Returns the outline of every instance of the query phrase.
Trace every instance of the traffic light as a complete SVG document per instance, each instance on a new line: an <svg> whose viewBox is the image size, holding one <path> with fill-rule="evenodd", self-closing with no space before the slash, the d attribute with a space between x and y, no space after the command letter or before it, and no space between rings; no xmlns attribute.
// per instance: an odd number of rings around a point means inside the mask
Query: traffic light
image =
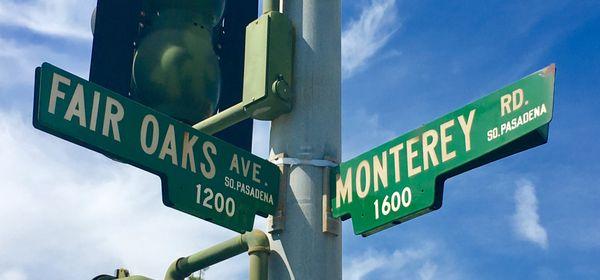
<svg viewBox="0 0 600 280"><path fill-rule="evenodd" d="M91 81L120 94L126 96L130 96L131 70L133 61L133 57L139 26L142 7L142 0L98 0L92 21L93 41L89 79Z"/></svg>
<svg viewBox="0 0 600 280"><path fill-rule="evenodd" d="M140 25L140 31L134 56L132 71L132 97L141 103L158 110L191 125L211 116L216 112L220 91L220 85L221 74L217 55L213 49L212 34L213 28L220 22L224 8L224 0L181 0L177 1L167 0L144 1L143 10L143 19Z"/></svg>
<svg viewBox="0 0 600 280"><path fill-rule="evenodd" d="M162 0L98 0L95 16L94 29L94 39L90 75L90 81L122 94L189 124L193 124L215 113L226 109L242 100L244 45L245 26L257 17L258 0L180 0L176 1ZM247 120L216 134L222 139L247 150L251 150L252 120Z"/></svg>

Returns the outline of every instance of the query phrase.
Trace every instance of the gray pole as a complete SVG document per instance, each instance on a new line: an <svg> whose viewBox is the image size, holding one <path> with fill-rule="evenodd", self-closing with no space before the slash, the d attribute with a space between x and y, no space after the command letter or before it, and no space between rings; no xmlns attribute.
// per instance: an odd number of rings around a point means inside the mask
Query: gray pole
<svg viewBox="0 0 600 280"><path fill-rule="evenodd" d="M341 9L340 0L283 0L283 11L291 20L295 29L295 47L292 91L294 108L292 112L278 118L272 122L271 135L271 154L283 154L287 157L309 160L318 159L332 159L339 162L341 155ZM286 192L283 224L284 228L280 233L269 234L272 252L270 256L269 269L270 279L342 279L341 250L341 232L338 236L322 232L322 201L324 168L310 165L296 165L289 168L289 182Z"/></svg>

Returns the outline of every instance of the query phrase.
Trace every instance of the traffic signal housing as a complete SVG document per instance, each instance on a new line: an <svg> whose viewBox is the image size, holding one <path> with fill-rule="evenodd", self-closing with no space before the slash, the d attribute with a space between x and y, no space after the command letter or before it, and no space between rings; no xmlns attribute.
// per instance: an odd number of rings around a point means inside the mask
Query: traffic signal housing
<svg viewBox="0 0 600 280"><path fill-rule="evenodd" d="M258 8L258 0L207 0L203 1L187 0L176 1L160 0L98 0L93 26L94 36L90 74L90 81L129 97L187 123L192 124L242 101L245 28L256 16ZM252 120L246 120L220 132L216 136L239 147L250 150L252 141Z"/></svg>

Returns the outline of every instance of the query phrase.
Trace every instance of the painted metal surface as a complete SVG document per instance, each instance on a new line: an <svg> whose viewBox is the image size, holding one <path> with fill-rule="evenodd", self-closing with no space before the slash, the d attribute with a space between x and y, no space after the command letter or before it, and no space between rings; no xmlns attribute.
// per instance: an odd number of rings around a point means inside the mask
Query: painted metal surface
<svg viewBox="0 0 600 280"><path fill-rule="evenodd" d="M222 24L218 25L213 34L218 45L215 51L220 58L219 60L221 71L221 92L219 100L219 111L223 111L242 101L243 80L245 44L245 29L248 24L257 18L258 14L258 0L227 0L224 14ZM244 149L251 152L252 142L253 119L246 119L215 134L215 136Z"/></svg>
<svg viewBox="0 0 600 280"><path fill-rule="evenodd" d="M269 241L265 233L259 230L254 230L241 235L196 253L187 257L179 258L170 265L165 276L164 280L183 280L191 274L195 272L240 254L247 251L250 259L249 276L250 280L268 280L268 257L270 250Z"/></svg>
<svg viewBox="0 0 600 280"><path fill-rule="evenodd" d="M200 133L191 127L164 114L46 63L36 70L36 82L33 125L37 128L85 147L102 153L112 158L138 167L160 176L162 181L163 201L165 205L241 233L252 230L255 215L267 216L274 213L277 203L280 172L277 166L242 149L233 146L217 138Z"/></svg>
<svg viewBox="0 0 600 280"><path fill-rule="evenodd" d="M294 33L292 24L285 14L274 11L269 11L250 24L246 29L246 45L243 103L248 112L254 119L267 120L272 120L284 113L289 113L292 108L290 87L292 83L293 49L293 37Z"/></svg>
<svg viewBox="0 0 600 280"><path fill-rule="evenodd" d="M221 112L192 126L205 133L210 134L220 131L247 118L263 120L272 120L281 115L290 112L292 108L290 87L291 82L293 55L293 28L289 19L280 12L270 11L264 14L246 27L243 101Z"/></svg>
<svg viewBox="0 0 600 280"><path fill-rule="evenodd" d="M211 116L216 112L220 94L221 76L218 58L213 48L213 28L219 23L225 8L224 0L196 1L189 0L177 1L155 1L144 2L144 14L133 62L131 83L132 87L132 98L141 103L164 113L174 118L189 124L193 124Z"/></svg>
<svg viewBox="0 0 600 280"><path fill-rule="evenodd" d="M448 178L480 166L547 142L549 125L552 118L555 71L555 66L551 65L462 108L341 164L334 172L331 184L333 215L345 219L351 218L355 234L366 236L437 209L441 208L444 181Z"/></svg>
<svg viewBox="0 0 600 280"><path fill-rule="evenodd" d="M279 228L269 234L272 252L269 265L269 278L278 280L293 279L342 279L342 236L322 232L323 210L323 189L329 186L324 184L325 168L320 164L312 164L324 160L339 162L341 154L341 15L342 0L284 0L282 6L283 12L290 20L294 28L294 37L292 82L290 88L292 93L291 98L294 107L291 112L280 116L271 122L270 150L272 157L285 158L292 158L298 163L311 163L281 167L285 173L283 185L287 190L281 192L286 205L275 218L270 220L268 228Z"/></svg>

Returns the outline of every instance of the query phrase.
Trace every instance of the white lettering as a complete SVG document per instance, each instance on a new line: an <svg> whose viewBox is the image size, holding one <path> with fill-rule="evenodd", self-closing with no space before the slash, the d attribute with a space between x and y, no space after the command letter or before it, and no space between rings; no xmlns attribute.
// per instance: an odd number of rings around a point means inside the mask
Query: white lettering
<svg viewBox="0 0 600 280"><path fill-rule="evenodd" d="M238 158L237 154L233 154L233 157L230 166L230 171L233 171L235 168L235 172L238 174L240 173L239 168Z"/></svg>
<svg viewBox="0 0 600 280"><path fill-rule="evenodd" d="M120 142L120 136L118 123L123 119L124 115L124 110L122 105L116 100L110 97L107 97L106 101L104 122L103 123L103 127L102 134L107 137L109 136L109 131L112 127L113 135L113 139L118 142ZM113 108L117 110L113 114Z"/></svg>
<svg viewBox="0 0 600 280"><path fill-rule="evenodd" d="M369 162L365 160L364 160L359 163L359 164L357 168L355 179L356 189L357 194L359 198L364 198L368 195L370 188L371 183ZM360 176L364 173L365 185L363 189L362 180L362 176Z"/></svg>
<svg viewBox="0 0 600 280"><path fill-rule="evenodd" d="M64 99L65 97L65 93L59 90L59 85L62 84L69 86L70 86L71 82L71 80L67 78L56 73L54 73L53 76L52 86L51 88L49 104L48 108L48 112L55 115L55 111L57 98Z"/></svg>
<svg viewBox="0 0 600 280"><path fill-rule="evenodd" d="M417 143L419 140L419 136L416 136L406 141L407 147L407 157L408 173L408 177L411 177L420 173L422 170L420 166L414 167L414 160L418 155L418 151L413 151L413 145Z"/></svg>
<svg viewBox="0 0 600 280"><path fill-rule="evenodd" d="M216 173L216 171L214 163L212 157L211 159L211 154L213 155L217 155L217 151L216 146L211 142L207 141L203 143L203 153L206 159L209 166L208 170L205 164L201 162L201 171L205 178L210 179L214 178Z"/></svg>
<svg viewBox="0 0 600 280"><path fill-rule="evenodd" d="M373 156L374 190L376 193L379 189L379 182L381 181L382 184L384 188L388 187L387 161L387 153L384 151L381 155L381 161L377 155Z"/></svg>
<svg viewBox="0 0 600 280"><path fill-rule="evenodd" d="M92 108L91 118L90 123L90 130L95 132L96 130L97 125L97 121L99 106L100 97L100 93L96 91L94 91L93 101Z"/></svg>
<svg viewBox="0 0 600 280"><path fill-rule="evenodd" d="M454 136L446 134L448 128L452 127L454 124L454 120L449 120L441 125L440 127L441 147L442 162L445 162L452 159L456 156L456 152L454 151L448 152L448 148L447 147L448 143L452 141L453 137Z"/></svg>
<svg viewBox="0 0 600 280"><path fill-rule="evenodd" d="M429 130L422 134L423 161L423 169L428 171L430 161L435 168L439 163L437 156L435 152L435 148L438 142L438 134L436 130ZM432 141L428 141L429 138Z"/></svg>
<svg viewBox="0 0 600 280"><path fill-rule="evenodd" d="M161 149L159 156L160 159L164 160L166 155L170 155L172 164L177 166L178 164L177 156L176 143L175 136L174 127L171 123L167 130Z"/></svg>
<svg viewBox="0 0 600 280"><path fill-rule="evenodd" d="M352 203L352 190L351 186L352 178L352 168L348 168L345 178L346 179L344 183L341 178L341 174L336 174L336 208L340 208L342 203L345 203L347 199L347 203Z"/></svg>
<svg viewBox="0 0 600 280"><path fill-rule="evenodd" d="M257 177L260 172L261 166L255 163L253 163L253 167L252 178L253 181L260 184L261 182Z"/></svg>
<svg viewBox="0 0 600 280"><path fill-rule="evenodd" d="M184 132L183 152L182 155L182 168L187 169L187 164L189 159L190 165L190 170L194 173L196 173L195 159L194 154L194 150L193 148L198 138L197 136L192 136L190 140L190 136L189 132Z"/></svg>
<svg viewBox="0 0 600 280"><path fill-rule="evenodd" d="M86 122L85 106L83 86L81 84L77 84L73 97L72 97L65 114L64 119L71 122L73 116L77 116L79 120L79 125L86 128Z"/></svg>
<svg viewBox="0 0 600 280"><path fill-rule="evenodd" d="M155 153L157 149L158 145L159 129L158 122L155 116L149 114L144 117L142 122L140 136L141 147L146 154L150 155ZM152 136L151 143L148 147L147 142L148 126L152 123Z"/></svg>
<svg viewBox="0 0 600 280"><path fill-rule="evenodd" d="M389 153L393 155L394 156L395 180L396 183L400 182L401 178L400 169L400 164L399 151L403 149L404 145L405 144L401 143L389 149Z"/></svg>
<svg viewBox="0 0 600 280"><path fill-rule="evenodd" d="M459 116L458 120L465 138L465 151L470 151L471 147L471 137L470 139L471 134L471 130L476 110L477 109L474 109L469 112L469 116L466 122L465 121L464 116Z"/></svg>

